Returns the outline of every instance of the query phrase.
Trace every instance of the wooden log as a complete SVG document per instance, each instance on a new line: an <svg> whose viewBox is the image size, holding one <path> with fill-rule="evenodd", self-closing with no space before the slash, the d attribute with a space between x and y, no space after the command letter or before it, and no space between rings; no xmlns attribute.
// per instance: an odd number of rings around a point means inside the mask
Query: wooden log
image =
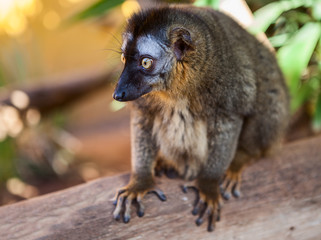
<svg viewBox="0 0 321 240"><path fill-rule="evenodd" d="M217 222L215 231L211 233L207 232L205 224L199 227L194 224L195 218L191 213L193 201L196 195L191 191L186 194L182 193L179 186L184 181L161 178L157 180L159 186L167 195L167 202L160 202L154 195L149 195L143 200L146 208L144 217L138 218L133 210L131 221L127 224L115 221L112 217L113 208L112 199L117 189L127 183L129 174L100 179L59 192L39 197L12 205L0 207L0 240L27 239L43 240L48 239L75 239L79 240L108 239L213 239L257 239L261 240L282 239L293 239L304 240L321 239L321 136L287 144L278 155L270 159L265 159L245 170L242 189L244 195L239 199L232 199L224 205L221 222Z"/></svg>

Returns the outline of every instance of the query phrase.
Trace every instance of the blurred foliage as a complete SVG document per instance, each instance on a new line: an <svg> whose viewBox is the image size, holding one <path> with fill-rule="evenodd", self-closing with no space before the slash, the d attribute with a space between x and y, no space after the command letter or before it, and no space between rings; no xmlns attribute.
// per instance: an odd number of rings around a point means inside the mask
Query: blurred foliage
<svg viewBox="0 0 321 240"><path fill-rule="evenodd" d="M194 4L194 5L199 6L209 6L215 9L218 9L220 0L196 0Z"/></svg>
<svg viewBox="0 0 321 240"><path fill-rule="evenodd" d="M2 68L1 67L0 65L0 87L4 86L5 84L5 79Z"/></svg>
<svg viewBox="0 0 321 240"><path fill-rule="evenodd" d="M321 0L285 0L271 3L261 8L254 13L255 21L250 30L254 34L265 31L272 44L276 49L278 61L287 81L289 87L291 98L291 109L293 113L306 104L312 117L312 126L314 131L321 131L321 28Z"/></svg>
<svg viewBox="0 0 321 240"><path fill-rule="evenodd" d="M126 0L107 0L109 1L104 0L100 0L98 1L84 10L72 17L72 20L82 20L93 17L98 17L102 16L115 7L120 5Z"/></svg>
<svg viewBox="0 0 321 240"><path fill-rule="evenodd" d="M3 141L0 141L1 162L0 173L0 184L5 182L8 179L15 176L16 174L16 170L13 159L15 159L15 149L14 142L12 138L8 138Z"/></svg>
<svg viewBox="0 0 321 240"><path fill-rule="evenodd" d="M125 0L100 0L78 13L71 18L72 21L83 20L90 18L95 18L100 17L107 13L114 8L118 6L119 6L125 2ZM189 3L193 3L194 1L194 5L199 6L210 6L216 9L218 8L219 4L219 0L167 0L154 0L155 3L159 2L168 3L174 3L178 4Z"/></svg>

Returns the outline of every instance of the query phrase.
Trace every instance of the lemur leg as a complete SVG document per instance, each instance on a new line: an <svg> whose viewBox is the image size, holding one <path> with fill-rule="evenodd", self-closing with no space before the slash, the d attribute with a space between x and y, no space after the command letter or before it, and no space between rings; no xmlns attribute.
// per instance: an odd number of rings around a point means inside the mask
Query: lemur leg
<svg viewBox="0 0 321 240"><path fill-rule="evenodd" d="M230 199L231 195L231 194L235 197L237 198L241 196L241 192L240 190L242 173L245 167L250 164L253 160L253 157L246 153L245 151L238 149L233 160L228 169L226 172L225 176L221 185L221 193L224 199L226 200Z"/></svg>
<svg viewBox="0 0 321 240"><path fill-rule="evenodd" d="M213 231L215 226L215 222L219 220L222 205L222 201L220 193L219 185L224 175L224 173L233 159L237 146L239 136L242 126L242 119L236 115L226 114L223 112L217 111L215 120L207 125L209 133L208 136L212 136L208 140L208 146L209 146L207 163L202 169L196 180L196 187L198 190L198 195L196 203L192 213L199 216L196 221L196 225L200 225L206 216L208 219L207 231Z"/></svg>
<svg viewBox="0 0 321 240"><path fill-rule="evenodd" d="M131 126L132 144L131 142L132 154L132 173L131 178L127 186L124 187L119 190L116 196L115 204L116 206L113 215L116 220L120 219L123 212L123 220L126 224L130 220L131 214L132 203L137 201L138 207L137 215L141 218L144 214L144 208L141 201L144 196L148 193L154 193L163 201L167 200L162 191L155 188L154 173L154 168L156 164L156 160L157 148L152 138L149 120L138 110L136 111L132 111Z"/></svg>

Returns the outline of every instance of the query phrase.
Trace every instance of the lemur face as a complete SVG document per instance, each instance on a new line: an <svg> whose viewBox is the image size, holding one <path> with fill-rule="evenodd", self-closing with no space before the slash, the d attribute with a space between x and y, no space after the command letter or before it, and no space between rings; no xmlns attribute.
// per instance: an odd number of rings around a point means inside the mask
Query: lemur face
<svg viewBox="0 0 321 240"><path fill-rule="evenodd" d="M163 90L165 86L166 77L170 71L174 59L174 55L166 44L156 39L157 38L150 34L140 36L135 39L131 33L125 33L123 37L122 54L121 59L124 64L124 68L113 95L113 99L120 101L129 101L134 100L149 92Z"/></svg>

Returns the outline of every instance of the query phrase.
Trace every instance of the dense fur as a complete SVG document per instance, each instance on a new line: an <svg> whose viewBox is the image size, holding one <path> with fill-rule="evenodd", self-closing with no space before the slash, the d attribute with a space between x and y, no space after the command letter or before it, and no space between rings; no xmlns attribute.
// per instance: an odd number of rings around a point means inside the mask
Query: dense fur
<svg viewBox="0 0 321 240"><path fill-rule="evenodd" d="M132 157L133 179L129 185L133 190L138 181L149 183L145 190L153 185L153 170L157 159L161 159L173 167L186 179L196 179L198 187L205 201L214 208L218 202L218 184L230 165L229 171L239 174L242 168L253 159L257 159L270 150L279 143L288 122L288 96L284 80L273 54L254 37L248 33L234 21L221 13L208 8L186 7L169 7L150 10L136 14L129 21L124 36L123 52L126 59L125 69L116 88L114 97L119 100L132 100ZM144 51L154 55L155 70L146 71L136 66L140 58L139 54Z"/></svg>

